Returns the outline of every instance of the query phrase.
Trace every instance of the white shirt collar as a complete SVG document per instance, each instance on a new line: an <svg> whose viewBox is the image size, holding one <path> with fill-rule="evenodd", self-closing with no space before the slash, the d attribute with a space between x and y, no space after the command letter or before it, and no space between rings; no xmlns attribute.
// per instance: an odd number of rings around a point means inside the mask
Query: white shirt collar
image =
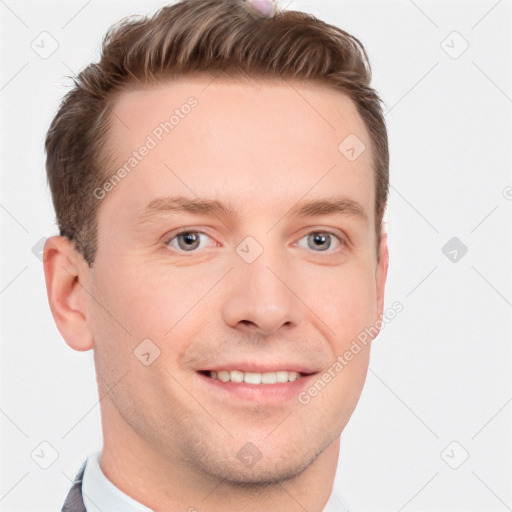
<svg viewBox="0 0 512 512"><path fill-rule="evenodd" d="M99 459L101 452L100 451L93 454L88 457L82 481L82 491L83 499L87 512L152 512L151 510L128 496L112 483L104 474L99 463Z"/></svg>
<svg viewBox="0 0 512 512"><path fill-rule="evenodd" d="M350 512L348 506L343 498L337 493L333 492L330 497L329 500L324 509L323 512Z"/></svg>
<svg viewBox="0 0 512 512"><path fill-rule="evenodd" d="M101 451L92 454L88 457L82 481L82 489L83 499L87 512L152 512L152 510L141 504L128 496L107 479L102 470L99 463L99 459ZM323 512L350 512L344 500L338 495L333 492Z"/></svg>

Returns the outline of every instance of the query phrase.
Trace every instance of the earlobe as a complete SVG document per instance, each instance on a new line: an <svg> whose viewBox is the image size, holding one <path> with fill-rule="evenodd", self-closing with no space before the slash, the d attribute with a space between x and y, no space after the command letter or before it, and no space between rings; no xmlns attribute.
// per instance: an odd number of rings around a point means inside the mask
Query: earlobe
<svg viewBox="0 0 512 512"><path fill-rule="evenodd" d="M94 344L87 320L85 306L86 292L84 285L88 276L89 267L78 252L67 238L60 236L54 236L47 239L44 246L43 263L48 300L51 312L59 332L70 347L78 351L86 351L92 349Z"/></svg>

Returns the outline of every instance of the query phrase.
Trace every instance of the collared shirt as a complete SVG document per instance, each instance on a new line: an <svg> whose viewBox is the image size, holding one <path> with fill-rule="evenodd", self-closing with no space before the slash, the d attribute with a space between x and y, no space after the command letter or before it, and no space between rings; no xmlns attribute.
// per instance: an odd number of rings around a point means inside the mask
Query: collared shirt
<svg viewBox="0 0 512 512"><path fill-rule="evenodd" d="M112 483L104 474L99 463L100 451L90 455L87 460L82 482L82 489L83 499L87 512L152 512L152 510L141 504L128 496ZM339 495L333 493L330 498L323 512L349 512L347 505Z"/></svg>
<svg viewBox="0 0 512 512"><path fill-rule="evenodd" d="M103 472L99 463L99 459L101 451L89 455L87 461L82 482L82 491L83 499L87 512L152 512L150 509L131 498L123 492L108 479Z"/></svg>

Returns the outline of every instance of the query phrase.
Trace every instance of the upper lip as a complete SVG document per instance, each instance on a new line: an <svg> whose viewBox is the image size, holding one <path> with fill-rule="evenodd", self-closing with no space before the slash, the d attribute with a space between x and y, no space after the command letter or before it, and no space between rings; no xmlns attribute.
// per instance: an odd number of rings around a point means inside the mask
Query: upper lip
<svg viewBox="0 0 512 512"><path fill-rule="evenodd" d="M294 371L298 373L307 374L315 373L319 371L304 363L292 363L288 362L278 363L260 364L253 362L240 362L238 363L232 363L214 364L210 365L206 368L203 368L199 371L231 371L236 370L244 372L263 373L282 371Z"/></svg>

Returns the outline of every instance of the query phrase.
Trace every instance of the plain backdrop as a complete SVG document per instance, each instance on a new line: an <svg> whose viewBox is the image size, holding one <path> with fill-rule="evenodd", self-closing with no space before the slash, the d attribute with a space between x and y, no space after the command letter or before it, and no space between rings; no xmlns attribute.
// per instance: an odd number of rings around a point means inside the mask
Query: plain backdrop
<svg viewBox="0 0 512 512"><path fill-rule="evenodd" d="M374 72L374 85L385 102L391 153L391 190L386 217L391 258L385 307L398 300L404 307L374 342L367 383L358 406L343 435L335 487L354 511L512 511L512 270L512 157L512 4L509 0L411 1L282 0L281 7L307 11L358 36L367 48ZM162 1L130 0L48 1L0 0L1 61L0 74L1 172L0 215L1 231L1 391L0 418L1 446L0 511L58 511L83 459L102 445L99 409L92 354L75 352L64 343L54 324L47 301L40 256L41 239L57 233L44 168L44 135L71 80L64 78L97 58L102 35L112 23L127 15L149 13L166 4Z"/></svg>

